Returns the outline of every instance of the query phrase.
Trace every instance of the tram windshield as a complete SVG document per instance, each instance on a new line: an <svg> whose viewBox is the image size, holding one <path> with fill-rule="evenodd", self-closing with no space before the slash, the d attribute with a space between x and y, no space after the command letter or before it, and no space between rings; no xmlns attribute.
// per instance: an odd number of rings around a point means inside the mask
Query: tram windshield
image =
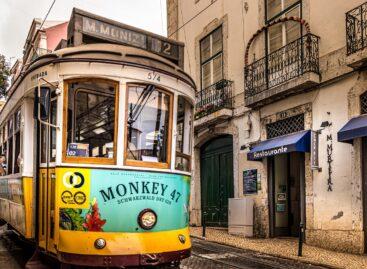
<svg viewBox="0 0 367 269"><path fill-rule="evenodd" d="M184 96L178 95L176 101L177 113L173 112L174 94L153 85L131 83L127 83L126 101L119 102L127 107L122 108L126 113L124 119L117 120L119 108L115 107L118 102L118 83L101 79L89 79L67 80L65 95L65 104L67 108L64 112L65 121L64 126L65 133L64 148L64 160L75 162L102 164L115 164L117 155L116 146L117 129L125 127L124 165L169 169L173 163L174 169L189 172L191 168L191 149L193 106ZM176 124L176 133L172 134L174 113ZM175 159L171 158L171 152L175 152ZM175 143L171 143L174 136ZM51 144L54 140L52 135Z"/></svg>
<svg viewBox="0 0 367 269"><path fill-rule="evenodd" d="M68 92L67 132L67 157L100 157L113 159L115 155L114 149L115 129L115 94L116 88L114 83L108 81L96 80L88 80L84 81L78 81L69 83Z"/></svg>
<svg viewBox="0 0 367 269"><path fill-rule="evenodd" d="M128 85L128 105L127 128L127 145L126 154L127 160L161 163L166 163L169 161L168 154L168 150L170 135L170 131L171 95L159 89L152 85L145 86L133 85Z"/></svg>

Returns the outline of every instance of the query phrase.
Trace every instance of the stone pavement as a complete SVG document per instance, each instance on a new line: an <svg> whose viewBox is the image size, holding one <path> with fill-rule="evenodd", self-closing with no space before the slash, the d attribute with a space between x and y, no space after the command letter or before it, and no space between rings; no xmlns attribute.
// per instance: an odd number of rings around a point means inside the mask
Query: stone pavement
<svg viewBox="0 0 367 269"><path fill-rule="evenodd" d="M25 250L12 242L10 242L2 236L0 238L0 268L3 269L20 269L24 268L26 262L29 256L29 254L25 253Z"/></svg>
<svg viewBox="0 0 367 269"><path fill-rule="evenodd" d="M205 240L203 240L196 238L192 238L192 242L193 244L191 257L183 261L180 268L185 269L232 269L236 268L245 269L273 269L277 268L282 269L324 269L325 267L312 265L293 260L280 258L268 255L258 252L250 251L219 244Z"/></svg>
<svg viewBox="0 0 367 269"><path fill-rule="evenodd" d="M367 268L367 255L357 255L338 252L327 250L320 248L311 246L304 244L303 251L303 257L297 257L298 245L298 240L293 238L283 238L261 239L245 238L238 236L229 235L226 230L211 228L207 228L206 235L207 240L242 249L250 250L280 258L291 259L302 262L309 263L316 265L323 265L332 268L345 268L358 269ZM192 237L193 236L201 237L202 233L202 227L193 227L190 229Z"/></svg>

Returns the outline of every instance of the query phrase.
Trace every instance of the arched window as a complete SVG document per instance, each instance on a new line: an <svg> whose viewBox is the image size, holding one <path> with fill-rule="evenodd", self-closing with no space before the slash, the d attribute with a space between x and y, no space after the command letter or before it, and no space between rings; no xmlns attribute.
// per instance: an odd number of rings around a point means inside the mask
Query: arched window
<svg viewBox="0 0 367 269"><path fill-rule="evenodd" d="M363 93L360 97L360 104L361 114L367 114L367 91Z"/></svg>

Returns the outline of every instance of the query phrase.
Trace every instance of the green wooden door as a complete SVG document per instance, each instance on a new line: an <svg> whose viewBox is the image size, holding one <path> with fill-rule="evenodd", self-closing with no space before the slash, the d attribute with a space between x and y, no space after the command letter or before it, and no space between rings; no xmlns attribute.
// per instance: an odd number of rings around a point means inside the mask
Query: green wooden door
<svg viewBox="0 0 367 269"><path fill-rule="evenodd" d="M213 226L228 227L228 198L234 198L233 181L233 151L232 136L223 136L214 139L205 144L201 149L201 191L202 203L203 221L205 217L206 225Z"/></svg>

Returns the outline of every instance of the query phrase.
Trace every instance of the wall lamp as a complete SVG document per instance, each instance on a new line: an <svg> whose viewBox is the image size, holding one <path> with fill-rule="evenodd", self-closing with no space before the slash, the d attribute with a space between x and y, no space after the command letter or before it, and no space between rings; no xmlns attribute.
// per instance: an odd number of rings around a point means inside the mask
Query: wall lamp
<svg viewBox="0 0 367 269"><path fill-rule="evenodd" d="M322 122L320 127L323 128L323 129L332 125L333 124L328 121L324 121Z"/></svg>
<svg viewBox="0 0 367 269"><path fill-rule="evenodd" d="M323 121L320 126L321 129L315 131L320 134L321 134L321 133L326 127L330 127L332 124L331 122L327 121Z"/></svg>

